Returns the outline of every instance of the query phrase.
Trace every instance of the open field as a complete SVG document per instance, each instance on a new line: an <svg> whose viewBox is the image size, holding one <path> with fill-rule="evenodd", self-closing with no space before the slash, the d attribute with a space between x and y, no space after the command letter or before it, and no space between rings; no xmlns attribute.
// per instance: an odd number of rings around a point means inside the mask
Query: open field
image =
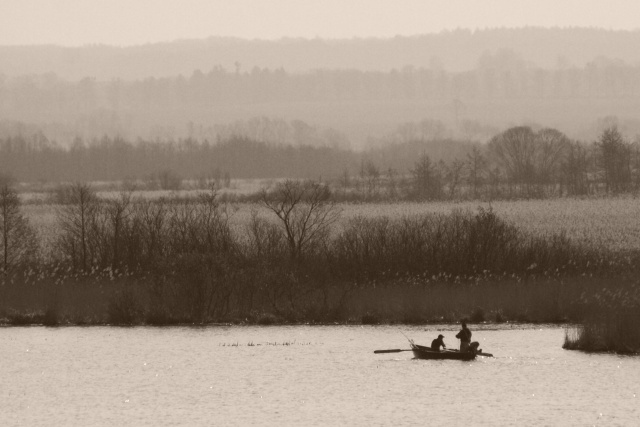
<svg viewBox="0 0 640 427"><path fill-rule="evenodd" d="M353 205L345 207L344 216L361 214L366 215L406 215L429 212L448 213L453 209L474 210L479 206L486 208L491 207L498 216L522 229L538 235L549 235L563 232L574 241L617 251L625 251L640 250L640 198L601 198L599 199L564 199L542 200L499 201L488 203L470 202L448 203L416 203L380 205Z"/></svg>
<svg viewBox="0 0 640 427"><path fill-rule="evenodd" d="M27 204L49 204L55 197L55 192L61 185L57 183L49 183L45 184L35 183L21 183L16 188L19 192L22 203ZM230 186L218 189L218 195L243 196L254 194L262 188L272 184L276 181L272 179L235 179L230 181ZM155 199L166 198L174 196L187 197L192 197L203 191L196 189L199 183L191 180L183 180L182 184L185 189L177 191L171 190L139 190L134 192L136 197L147 199ZM91 186L95 191L98 197L105 199L113 199L118 197L125 183L121 181L116 181L110 182L107 181L103 182L91 182ZM134 188L141 189L145 188L149 184L142 181L126 183Z"/></svg>

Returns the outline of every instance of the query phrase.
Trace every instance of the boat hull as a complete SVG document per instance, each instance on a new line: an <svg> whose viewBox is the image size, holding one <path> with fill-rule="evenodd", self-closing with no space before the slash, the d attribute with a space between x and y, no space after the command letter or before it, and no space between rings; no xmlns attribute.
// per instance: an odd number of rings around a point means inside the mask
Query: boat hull
<svg viewBox="0 0 640 427"><path fill-rule="evenodd" d="M422 346L416 344L412 344L412 350L415 358L419 359L440 360L472 360L476 358L476 353L472 352L462 352L455 350L435 351L428 347Z"/></svg>

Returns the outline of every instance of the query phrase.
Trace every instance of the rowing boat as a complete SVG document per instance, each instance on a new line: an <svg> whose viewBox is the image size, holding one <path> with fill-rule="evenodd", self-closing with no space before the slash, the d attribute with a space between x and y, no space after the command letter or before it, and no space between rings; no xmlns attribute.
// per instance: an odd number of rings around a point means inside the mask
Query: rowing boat
<svg viewBox="0 0 640 427"><path fill-rule="evenodd" d="M472 351L465 352L461 352L457 350L447 350L441 351L437 350L433 350L429 347L422 346L415 344L411 341L411 347L415 358L420 359L442 359L465 360L472 360L476 358L476 352Z"/></svg>
<svg viewBox="0 0 640 427"><path fill-rule="evenodd" d="M377 354L388 353L394 353L408 351L412 351L416 359L442 359L465 360L472 360L476 358L476 356L493 357L493 355L489 353L485 353L479 348L479 342L475 341L469 344L469 350L462 352L458 350L449 350L447 349L443 351L438 350L434 350L430 347L422 346L414 343L414 341L405 335L409 342L412 349L400 349L376 350L373 352Z"/></svg>

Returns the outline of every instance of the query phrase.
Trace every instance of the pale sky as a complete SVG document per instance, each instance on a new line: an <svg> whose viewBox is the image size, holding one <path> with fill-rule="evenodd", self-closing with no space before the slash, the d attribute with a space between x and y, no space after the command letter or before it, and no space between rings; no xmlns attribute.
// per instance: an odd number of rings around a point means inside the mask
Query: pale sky
<svg viewBox="0 0 640 427"><path fill-rule="evenodd" d="M198 39L213 36L227 36L251 39L278 39L283 37L326 38L383 37L424 34L459 28L479 29L501 27L544 26L573 26L631 30L640 28L640 0L19 0L0 0L0 45L55 44L69 46L92 44L104 44L125 46L183 39Z"/></svg>

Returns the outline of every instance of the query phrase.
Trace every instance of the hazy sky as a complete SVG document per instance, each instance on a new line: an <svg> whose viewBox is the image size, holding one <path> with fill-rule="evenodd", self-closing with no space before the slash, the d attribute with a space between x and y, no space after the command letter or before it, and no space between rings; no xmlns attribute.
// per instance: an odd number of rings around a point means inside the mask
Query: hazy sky
<svg viewBox="0 0 640 427"><path fill-rule="evenodd" d="M283 37L327 38L382 37L438 32L444 29L537 26L582 26L612 29L636 29L640 27L640 0L283 0L0 0L0 45L46 44L79 45L98 43L116 45L126 45L214 36L229 36L245 38L275 39Z"/></svg>

